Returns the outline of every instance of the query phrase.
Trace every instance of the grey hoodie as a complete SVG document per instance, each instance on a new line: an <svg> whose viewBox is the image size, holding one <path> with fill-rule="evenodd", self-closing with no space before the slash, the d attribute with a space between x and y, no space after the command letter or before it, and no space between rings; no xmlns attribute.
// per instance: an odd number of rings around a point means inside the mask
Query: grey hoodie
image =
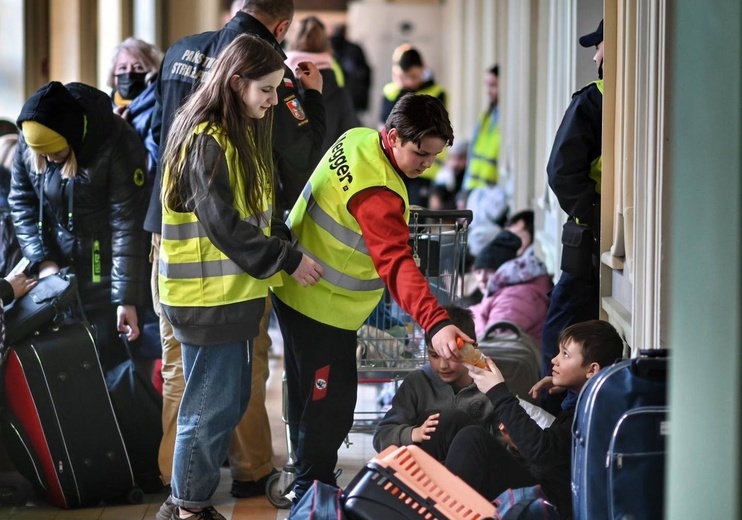
<svg viewBox="0 0 742 520"><path fill-rule="evenodd" d="M379 452L391 445L401 446L413 444L411 437L413 429L419 425L421 414L432 410L457 409L464 411L489 431L496 432L499 422L496 418L493 405L487 397L479 391L474 382L456 394L450 384L444 382L433 370L429 363L422 368L408 374L394 396L391 408L377 426L373 438L374 448Z"/></svg>

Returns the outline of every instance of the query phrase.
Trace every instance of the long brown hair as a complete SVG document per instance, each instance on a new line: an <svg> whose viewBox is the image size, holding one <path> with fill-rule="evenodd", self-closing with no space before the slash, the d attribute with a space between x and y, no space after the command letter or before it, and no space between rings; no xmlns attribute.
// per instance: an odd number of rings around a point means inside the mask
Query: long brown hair
<svg viewBox="0 0 742 520"><path fill-rule="evenodd" d="M163 167L170 167L168 183L163 187L162 202L169 208L178 210L191 209L208 195L198 188L199 183L191 181L194 175L207 175L209 185L218 169L218 163L207 173L201 166L205 162L208 127L222 130L236 150L244 173L246 206L250 214L261 215L261 202L266 182L271 182L273 174L272 143L272 125L273 111L269 110L263 119L254 119L248 116L242 97L245 92L236 92L230 85L230 80L235 74L251 82L284 68L282 57L265 41L253 35L244 34L239 36L222 51L211 70L202 77L202 84L177 111L167 139L167 144L162 159ZM195 137L194 130L200 123L207 123L207 129Z"/></svg>

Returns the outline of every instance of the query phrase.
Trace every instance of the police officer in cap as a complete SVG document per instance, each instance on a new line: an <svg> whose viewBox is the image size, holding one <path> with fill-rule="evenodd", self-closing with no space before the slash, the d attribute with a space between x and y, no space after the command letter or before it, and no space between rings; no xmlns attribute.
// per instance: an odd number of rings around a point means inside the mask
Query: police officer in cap
<svg viewBox="0 0 742 520"><path fill-rule="evenodd" d="M558 129L547 166L548 181L561 207L568 216L562 235L563 252L561 266L562 274L552 293L542 337L542 376L551 374L551 359L558 354L558 335L571 324L599 318L599 253L602 129L603 75L603 20L596 30L581 37L578 42L585 48L595 47L596 51L593 59L596 64L599 78L575 93ZM540 405L552 413L558 413L560 399L543 392Z"/></svg>

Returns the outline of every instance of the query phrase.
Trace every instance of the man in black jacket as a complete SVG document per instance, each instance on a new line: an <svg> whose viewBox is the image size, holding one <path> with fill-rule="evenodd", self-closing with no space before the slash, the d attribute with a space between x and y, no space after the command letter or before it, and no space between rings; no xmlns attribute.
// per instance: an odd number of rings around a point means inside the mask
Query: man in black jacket
<svg viewBox="0 0 742 520"><path fill-rule="evenodd" d="M156 143L164 151L169 127L178 108L197 85L200 77L210 69L221 50L242 33L254 34L266 40L284 56L279 44L286 35L294 13L293 0L245 0L240 11L219 31L208 32L182 38L169 49L163 60L156 89L157 102L153 116L152 131ZM321 96L322 77L314 65L308 64L298 69L299 81L287 67L278 91L279 104L274 108L273 143L278 199L274 215L292 206L321 156L321 146L325 132L325 112ZM273 471L270 431L265 404L265 385L268 375L267 353L270 343L266 330L267 317L272 309L268 303L261 327L261 333L254 345L252 400L246 415L235 430L229 456L233 480L232 493L240 498L264 493L266 477ZM167 320L161 314L160 325L163 348L163 439L160 450L160 468L165 484L170 481L178 409L184 387L180 347ZM162 210L160 199L161 175L159 169L144 227L153 233L153 290L156 308L159 312L157 281ZM168 499L157 515L158 520L169 518L173 508ZM303 97L298 91L303 86Z"/></svg>
<svg viewBox="0 0 742 520"><path fill-rule="evenodd" d="M580 38L582 47L596 47L594 59L600 79L591 83L574 94L557 133L547 166L549 184L568 217L562 236L563 249L561 266L562 274L552 293L542 336L542 376L548 376L551 371L551 360L558 351L557 339L560 332L573 323L599 318L599 264L600 194L602 140L603 62L603 21L595 31ZM559 399L544 393L540 400L540 405L554 415L559 411Z"/></svg>

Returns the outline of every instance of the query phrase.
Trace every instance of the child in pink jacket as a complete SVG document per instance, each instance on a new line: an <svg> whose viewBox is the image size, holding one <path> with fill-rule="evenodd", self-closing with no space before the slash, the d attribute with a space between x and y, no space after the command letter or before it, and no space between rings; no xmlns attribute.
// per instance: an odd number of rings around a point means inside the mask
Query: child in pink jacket
<svg viewBox="0 0 742 520"><path fill-rule="evenodd" d="M489 326L499 321L506 321L516 324L539 344L549 303L549 293L553 284L544 264L535 256L533 246L529 245L520 257L515 256L521 242L517 236L506 230L498 234L495 238L481 253L475 261L475 269L484 294L483 301L469 308L473 313L477 335L483 335Z"/></svg>

